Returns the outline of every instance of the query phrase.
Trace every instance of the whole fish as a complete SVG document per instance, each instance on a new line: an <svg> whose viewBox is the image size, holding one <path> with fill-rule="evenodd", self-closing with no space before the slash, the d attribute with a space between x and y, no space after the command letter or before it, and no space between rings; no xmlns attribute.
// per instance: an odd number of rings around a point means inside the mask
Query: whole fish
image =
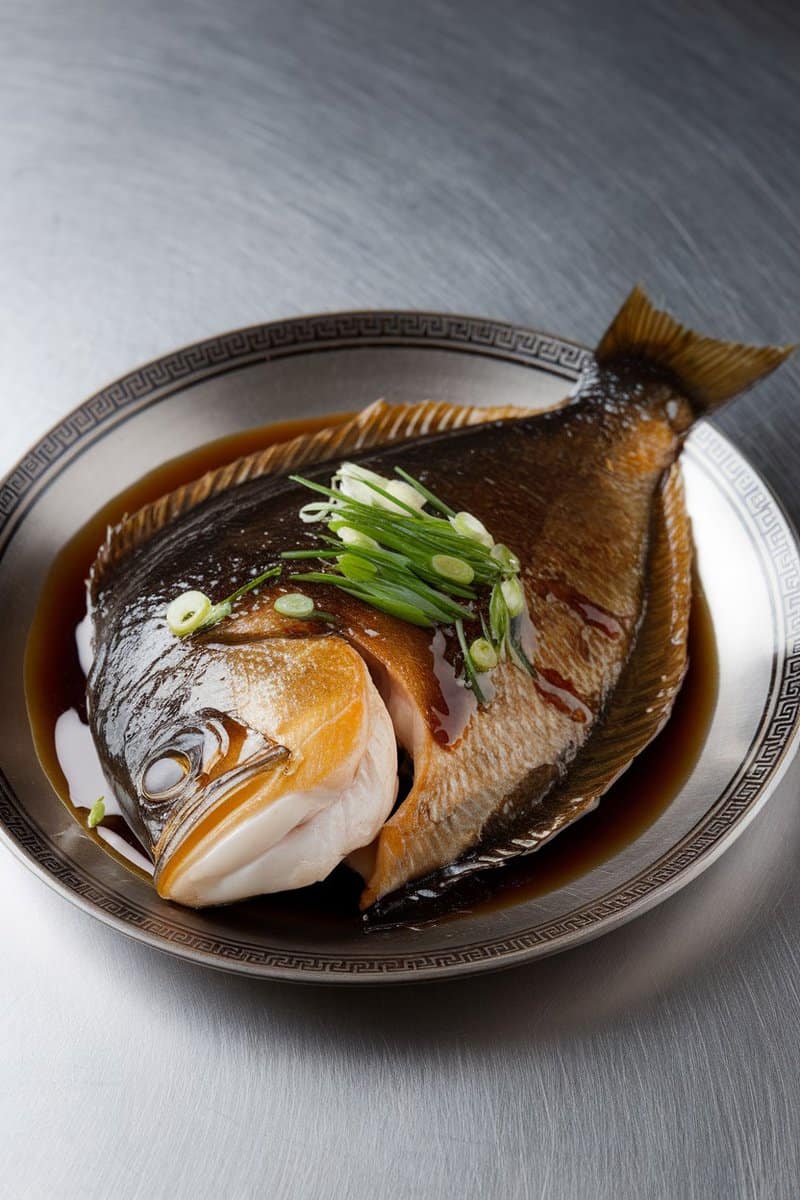
<svg viewBox="0 0 800 1200"><path fill-rule="evenodd" d="M611 324L566 404L543 414L431 404L391 407L380 402L349 422L239 460L148 506L110 531L89 579L94 658L87 686L89 720L102 765L125 814L152 856L160 895L199 907L310 884L346 859L365 876L362 907L430 897L465 878L535 849L591 808L666 722L686 671L692 548L677 459L691 424L778 367L792 348L750 347L702 338L655 308L637 287ZM461 678L462 659L452 630L418 628L325 584L313 593L328 622L301 620L275 611L275 595L296 589L283 578L241 598L228 619L181 640L171 634L163 615L172 598L193 588L221 599L309 537L297 514L309 495L287 475L302 465L306 477L325 484L345 457L384 476L401 466L455 509L473 514L520 558L528 605L529 672L506 660L492 673L493 699L482 708ZM413 762L413 784L397 806L398 745Z"/></svg>

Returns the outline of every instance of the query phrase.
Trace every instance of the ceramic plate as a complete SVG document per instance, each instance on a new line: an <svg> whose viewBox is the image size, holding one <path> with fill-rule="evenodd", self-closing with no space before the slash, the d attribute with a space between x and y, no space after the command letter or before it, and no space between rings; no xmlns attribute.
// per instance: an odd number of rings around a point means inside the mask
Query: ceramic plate
<svg viewBox="0 0 800 1200"><path fill-rule="evenodd" d="M5 841L41 878L78 905L119 930L168 952L219 968L272 978L346 983L419 980L494 969L562 950L605 932L655 905L696 876L736 838L776 786L797 739L800 674L800 576L796 538L773 495L734 447L708 422L696 427L686 445L683 464L697 551L697 570L707 599L719 665L719 685L702 750L672 800L637 836L536 896L520 889L503 905L481 907L432 927L364 934L356 921L318 921L311 912L293 911L283 919L259 901L203 913L174 907L86 836L44 777L33 748L23 693L23 653L34 602L56 552L93 512L159 462L236 431L296 416L356 409L376 399L549 406L564 396L579 372L586 350L560 338L487 320L436 314L377 312L324 315L251 327L202 342L138 369L86 401L32 449L0 486L0 659L3 663L0 738L0 821Z"/></svg>

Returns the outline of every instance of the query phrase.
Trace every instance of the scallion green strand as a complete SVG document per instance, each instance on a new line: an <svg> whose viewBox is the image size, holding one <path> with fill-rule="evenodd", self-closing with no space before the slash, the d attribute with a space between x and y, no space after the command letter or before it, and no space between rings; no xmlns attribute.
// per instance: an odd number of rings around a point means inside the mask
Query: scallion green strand
<svg viewBox="0 0 800 1200"><path fill-rule="evenodd" d="M448 517L455 517L455 511L437 497L430 491L419 481L399 466L395 466L394 469L396 474L402 479L414 488L426 499L427 503Z"/></svg>
<svg viewBox="0 0 800 1200"><path fill-rule="evenodd" d="M479 705L485 706L487 702L479 683L474 663L472 659L463 628L463 624L460 620L455 623L456 633L463 656L465 673L469 685Z"/></svg>

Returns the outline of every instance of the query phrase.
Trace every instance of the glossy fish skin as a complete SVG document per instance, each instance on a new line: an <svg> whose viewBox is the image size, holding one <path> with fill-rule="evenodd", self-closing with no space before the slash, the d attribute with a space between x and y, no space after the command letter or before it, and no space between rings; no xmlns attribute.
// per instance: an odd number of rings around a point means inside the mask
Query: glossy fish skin
<svg viewBox="0 0 800 1200"><path fill-rule="evenodd" d="M212 632L180 641L167 630L164 606L178 592L200 584L217 596L253 574L253 555L264 556L263 521L258 513L252 530L244 530L224 488L250 471L272 472L276 454L283 465L299 466L316 453L348 451L371 437L395 438L398 413L380 404L347 425L268 450L214 473L144 509L110 532L94 566L90 582L94 658L87 685L87 704L93 736L107 778L128 820L156 862L156 885L161 894L192 905L224 902L260 892L300 886L325 877L348 852L373 840L396 795L397 754L390 721L361 656L342 639L326 636L326 626L282 618L272 608L275 590L239 603L235 618ZM216 838L236 842L226 810L235 794L240 816L256 822L262 842L253 862L241 862L210 888L198 863L186 861L191 836L214 813ZM182 786L153 800L143 790L148 767L178 755L192 767ZM409 415L408 425L419 431L433 418L448 426L465 422L468 413L424 404ZM247 815L257 802L271 810L268 830L258 813ZM248 614L260 613L256 635L247 630ZM208 845L207 860L221 859L221 847ZM310 727L307 709L321 713L316 730ZM283 544L293 544L296 512L291 512L291 530ZM276 483L260 474L258 488ZM293 863L286 857L290 844L298 859ZM228 523L215 524L222 508ZM180 879L174 868L182 857ZM234 875L243 885L236 893Z"/></svg>
<svg viewBox="0 0 800 1200"><path fill-rule="evenodd" d="M468 444L428 447L434 467L424 474L425 483L456 507L471 510L520 556L535 639L534 680L508 662L495 673L496 694L489 707L474 716L455 747L418 736L412 747L416 784L406 801L382 829L364 899L365 906L413 879L450 864L480 840L488 824L510 821L515 812L530 812L564 775L591 732L631 652L643 606L652 499L680 446L680 431L652 411L672 398L665 395L648 394L640 407L625 403L599 406L593 396L564 409L473 436ZM600 620L588 622L584 597ZM422 466L405 450L412 474Z"/></svg>
<svg viewBox="0 0 800 1200"><path fill-rule="evenodd" d="M634 294L616 321L612 358L601 355L572 404L555 412L434 434L352 457L384 475L400 464L458 509L471 511L520 556L532 623L533 678L507 662L493 676L497 695L483 711L454 680L461 666L451 641L384 616L328 588L314 591L318 603L338 618L333 631L279 618L272 607L274 589L242 600L234 617L208 633L177 643L164 629L163 610L171 597L193 586L219 598L308 538L296 515L308 494L284 478L262 475L218 493L204 485L202 500L189 495L147 522L144 541L129 530L103 553L94 582L96 659L89 681L89 709L95 740L122 802L148 836L156 857L158 890L186 900L168 882L175 862L197 830L198 812L219 813L205 777L193 767L191 795L175 794L153 812L140 793L142 775L153 749L168 747L202 719L232 722L234 737L254 750L244 771L249 803L271 804L270 774L295 771L302 752L280 706L302 718L291 667L292 643L309 663L319 656L330 718L346 703L356 677L364 702L349 734L353 745L363 745L365 712L380 721L368 677L354 663L368 662L400 741L414 754L414 787L385 825L371 853L362 853L366 906L410 882L453 864L491 833L521 826L550 795L567 807L571 765L591 751L592 739L635 646L647 599L649 550L656 501L693 419L776 366L786 352L727 347L741 368L705 370L708 356L717 364L725 348L677 328ZM241 689L247 663L277 649L284 655L279 671L265 672L275 691L266 710ZM649 348L646 362L623 352L637 336ZM333 468L327 463L304 473L327 483ZM667 714L681 676L679 654L673 689L664 707ZM187 898L191 904L210 903L200 889ZM638 750L658 730L643 729ZM685 658L685 627L675 635Z"/></svg>
<svg viewBox="0 0 800 1200"><path fill-rule="evenodd" d="M366 465L385 474L400 464L456 506L473 512L521 556L536 639L536 682L509 663L498 668L494 702L471 718L455 745L443 745L437 720L429 715L444 710L431 651L431 635L323 589L318 605L341 615L344 635L385 672L383 689L401 736L415 759L415 789L381 831L367 901L451 861L476 841L487 821L511 804L533 805L562 774L590 730L629 653L640 612L651 500L662 474L675 458L680 436L667 421L627 404L605 406L599 416L593 398L552 413L401 445L363 459ZM230 684L230 655L260 654L261 639L288 633L317 643L339 637L275 618L270 590L241 604L241 615L206 634L178 644L162 626L166 600L188 587L201 587L213 595L227 595L256 563L259 570L299 540L297 512L306 497L301 488L282 479L255 480L205 503L142 548L112 589L120 608L103 616L104 626L132 630L133 646L122 657L141 664L145 644L155 665L149 687L137 682L141 728L146 744L165 740L152 729L181 693L188 708L230 712L234 697L218 698ZM563 587L565 579L575 595L588 596L596 610L609 614L610 630L590 624L547 588L548 580ZM102 650L89 689L106 676ZM473 708L470 693L459 696L467 709ZM310 473L326 480L329 466ZM131 754L131 734L125 736L125 755ZM273 728L259 732L280 742ZM93 712L107 707L100 695Z"/></svg>
<svg viewBox="0 0 800 1200"><path fill-rule="evenodd" d="M348 851L372 839L391 808L395 794L396 751L392 727L362 659L342 639L277 637L253 646L177 642L159 620L142 616L134 598L117 619L104 605L96 612L95 622L114 621L114 633L108 644L100 637L88 685L91 724L106 772L121 805L156 863L156 883L160 893L190 905L225 902L269 889L303 886L327 875ZM150 767L180 755L192 768L181 786L165 796L148 797L145 789ZM199 863L187 833L196 838L212 815L214 843L202 848L206 862ZM295 861L287 860L287 841L296 849ZM177 849L181 852L181 877L176 876ZM209 875L217 861L228 869ZM108 654L116 663L113 672L107 671ZM262 840L255 854L255 832Z"/></svg>
<svg viewBox="0 0 800 1200"><path fill-rule="evenodd" d="M685 506L681 474L678 462L671 469L657 497L651 529L646 576L646 603L632 652L600 720L562 779L531 809L500 811L484 828L478 843L453 863L425 877L415 879L372 905L365 915L366 928L377 929L435 920L443 915L469 907L486 895L490 877L511 859L533 853L581 817L596 808L602 796L667 722L687 668L687 638L693 590L693 546Z"/></svg>

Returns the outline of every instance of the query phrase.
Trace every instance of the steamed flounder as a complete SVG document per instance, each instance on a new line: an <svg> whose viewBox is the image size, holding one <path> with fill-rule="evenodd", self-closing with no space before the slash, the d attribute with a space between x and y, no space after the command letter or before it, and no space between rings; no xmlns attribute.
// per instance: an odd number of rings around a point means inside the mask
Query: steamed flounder
<svg viewBox="0 0 800 1200"><path fill-rule="evenodd" d="M346 857L365 875L364 907L392 893L422 895L540 845L590 808L665 723L685 671L692 549L676 461L684 435L694 420L776 368L789 350L749 348L699 337L656 310L637 288L619 312L566 407L535 416L437 405L375 406L353 422L237 462L149 506L112 531L93 569L90 589L95 656L88 683L89 720L105 771L129 819L153 855L159 894L194 906L313 883ZM385 476L400 465L456 509L471 512L519 555L530 617L527 639L530 672L505 661L494 671L492 703L480 709L460 677L463 665L451 629L419 629L326 585L313 594L332 622L301 621L275 611L274 596L291 588L283 579L241 599L229 619L181 641L172 636L163 617L168 602L189 588L224 597L303 539L297 513L308 495L285 474L301 464L307 477L325 483L345 456ZM393 813L397 783L397 741L413 758L413 787Z"/></svg>

